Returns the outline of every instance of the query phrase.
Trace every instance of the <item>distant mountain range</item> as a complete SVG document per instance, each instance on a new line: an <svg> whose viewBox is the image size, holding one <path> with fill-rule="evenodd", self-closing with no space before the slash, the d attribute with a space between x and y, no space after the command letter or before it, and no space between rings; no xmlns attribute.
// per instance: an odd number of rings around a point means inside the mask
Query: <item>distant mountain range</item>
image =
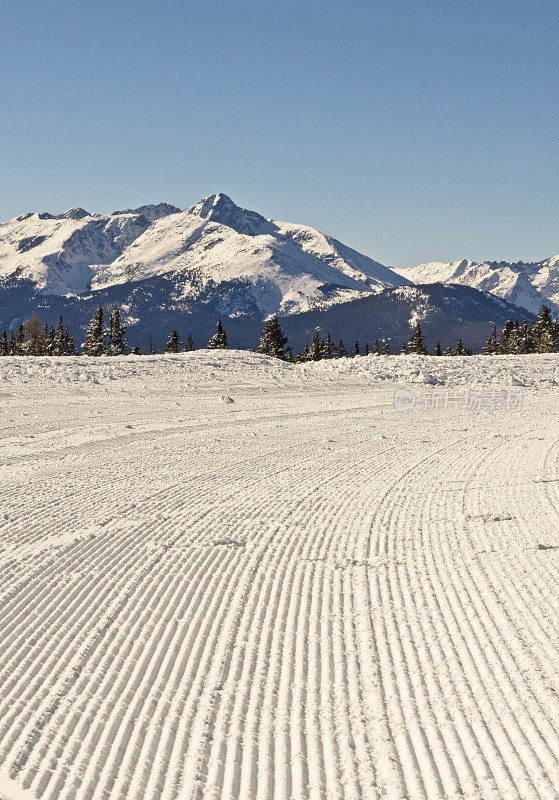
<svg viewBox="0 0 559 800"><path fill-rule="evenodd" d="M408 269L394 271L417 284L441 282L465 285L496 295L520 307L536 313L543 303L547 303L555 313L559 315L559 255L537 262L518 262L514 263L502 262L479 262L464 260L449 263L435 262L424 264Z"/></svg>
<svg viewBox="0 0 559 800"><path fill-rule="evenodd" d="M121 305L131 341L145 347L150 336L159 349L175 326L184 337L191 329L199 347L205 345L219 315L224 319L233 346L253 347L264 318L277 313L296 348L301 348L316 325L340 338L388 337L396 348L408 337L412 322L422 321L428 339L451 343L460 336L475 350L482 346L493 324L501 324L508 316L534 312L546 301L559 311L559 257L535 264L476 264L464 261L453 264L427 264L407 270L393 270L310 227L270 220L240 207L224 194L215 194L183 211L169 204L147 205L102 216L77 207L57 216L49 213L24 214L0 225L0 327L12 328L35 312L49 324L62 313L81 341L92 312L100 302L108 310L115 302ZM458 286L413 286L418 283L463 284Z"/></svg>

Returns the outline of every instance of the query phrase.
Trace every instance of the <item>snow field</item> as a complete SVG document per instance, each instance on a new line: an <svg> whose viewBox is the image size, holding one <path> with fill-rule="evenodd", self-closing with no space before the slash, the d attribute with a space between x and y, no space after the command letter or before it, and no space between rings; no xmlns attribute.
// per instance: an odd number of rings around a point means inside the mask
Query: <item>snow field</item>
<svg viewBox="0 0 559 800"><path fill-rule="evenodd" d="M176 356L61 359L2 359L2 500L0 515L0 797L133 800L403 799L552 800L559 796L558 604L559 596L559 356L472 358L371 357L293 367L252 353L199 351ZM511 387L511 374L524 393L521 411L394 411L393 398L397 385L417 391L439 387Z"/></svg>

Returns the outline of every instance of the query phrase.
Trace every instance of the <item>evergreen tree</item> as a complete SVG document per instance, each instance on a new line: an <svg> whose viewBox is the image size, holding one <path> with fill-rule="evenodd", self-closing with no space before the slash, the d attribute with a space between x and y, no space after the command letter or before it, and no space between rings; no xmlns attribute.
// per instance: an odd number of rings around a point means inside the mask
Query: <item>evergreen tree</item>
<svg viewBox="0 0 559 800"><path fill-rule="evenodd" d="M46 342L46 352L51 353L53 349L56 331L53 325L51 325L48 333L45 338Z"/></svg>
<svg viewBox="0 0 559 800"><path fill-rule="evenodd" d="M535 346L531 331L526 318L524 318L522 325L519 329L518 338L518 353L522 354L526 354L534 352Z"/></svg>
<svg viewBox="0 0 559 800"><path fill-rule="evenodd" d="M336 349L336 356L339 358L346 357L348 356L348 352L345 347L342 339L340 339Z"/></svg>
<svg viewBox="0 0 559 800"><path fill-rule="evenodd" d="M16 338L13 329L10 334L9 342L8 347L8 355L13 356L18 354L18 347Z"/></svg>
<svg viewBox="0 0 559 800"><path fill-rule="evenodd" d="M103 313L102 306L99 305L87 329L85 341L83 347L84 354L88 356L100 356L106 354L106 344L105 346L106 333L103 328Z"/></svg>
<svg viewBox="0 0 559 800"><path fill-rule="evenodd" d="M517 319L513 324L508 338L507 347L507 352L510 354L519 354L519 343L520 333L518 321Z"/></svg>
<svg viewBox="0 0 559 800"><path fill-rule="evenodd" d="M195 350L193 339L191 333L189 332L187 339L185 348L184 348L186 352L191 352Z"/></svg>
<svg viewBox="0 0 559 800"><path fill-rule="evenodd" d="M557 323L552 320L550 308L546 305L543 305L539 312L531 330L535 343L535 351L539 353L556 352L559 350L559 327Z"/></svg>
<svg viewBox="0 0 559 800"><path fill-rule="evenodd" d="M486 344L482 350L482 353L486 355L493 355L497 353L497 329L495 325L492 332L488 338Z"/></svg>
<svg viewBox="0 0 559 800"><path fill-rule="evenodd" d="M223 327L220 319L218 319L216 334L213 335L209 341L208 346L207 344L208 349L228 349L227 335Z"/></svg>
<svg viewBox="0 0 559 800"><path fill-rule="evenodd" d="M317 361L323 359L323 343L320 338L320 334L318 328L313 335L310 345L308 349L308 356L309 360Z"/></svg>
<svg viewBox="0 0 559 800"><path fill-rule="evenodd" d="M156 352L154 348L153 349L152 338L151 334L150 332L149 339L149 351L148 351L150 355L156 354Z"/></svg>
<svg viewBox="0 0 559 800"><path fill-rule="evenodd" d="M514 332L515 324L511 316L506 322L500 334L497 346L497 352L500 354L508 354L514 351Z"/></svg>
<svg viewBox="0 0 559 800"><path fill-rule="evenodd" d="M373 354L377 355L378 354L380 353L380 347L379 340L377 339L375 339L374 345L372 350Z"/></svg>
<svg viewBox="0 0 559 800"><path fill-rule="evenodd" d="M557 344L553 329L544 329L539 336L536 351L538 353L549 353L557 351Z"/></svg>
<svg viewBox="0 0 559 800"><path fill-rule="evenodd" d="M381 351L381 355L390 355L390 346L388 342L386 342L383 346Z"/></svg>
<svg viewBox="0 0 559 800"><path fill-rule="evenodd" d="M75 342L74 335L70 333L68 325L66 325L65 333L64 338L64 355L69 356L73 356L77 355L75 346Z"/></svg>
<svg viewBox="0 0 559 800"><path fill-rule="evenodd" d="M132 355L140 355L140 350L138 346L137 345L133 347L132 347L131 351L130 351Z"/></svg>
<svg viewBox="0 0 559 800"><path fill-rule="evenodd" d="M303 363L310 360L310 353L309 346L307 345L300 354L297 355L295 359L295 363Z"/></svg>
<svg viewBox="0 0 559 800"><path fill-rule="evenodd" d="M258 345L257 352L283 360L291 360L291 353L292 349L289 345L288 340L280 326L277 316L265 322Z"/></svg>
<svg viewBox="0 0 559 800"><path fill-rule="evenodd" d="M444 356L447 357L452 357L454 354L451 347L449 346L445 349L444 354Z"/></svg>
<svg viewBox="0 0 559 800"><path fill-rule="evenodd" d="M321 358L326 359L332 359L334 352L334 346L332 342L330 333L328 333L326 339L322 344L322 353Z"/></svg>
<svg viewBox="0 0 559 800"><path fill-rule="evenodd" d="M54 329L50 336L49 349L51 354L55 356L61 356L66 354L66 349L67 345L65 339L63 320L62 316L60 316L58 325L55 331Z"/></svg>
<svg viewBox="0 0 559 800"><path fill-rule="evenodd" d="M359 342L357 341L356 341L353 349L352 354L353 357L361 355L360 354Z"/></svg>
<svg viewBox="0 0 559 800"><path fill-rule="evenodd" d="M414 329L411 337L407 345L408 350L410 353L422 355L427 355L428 353L422 334L420 323L418 322Z"/></svg>
<svg viewBox="0 0 559 800"><path fill-rule="evenodd" d="M177 331L173 330L164 348L165 352L170 353L178 353L181 342Z"/></svg>
<svg viewBox="0 0 559 800"><path fill-rule="evenodd" d="M108 346L108 355L114 356L127 354L129 350L128 343L125 337L126 327L122 324L119 310L116 304L110 316L110 324Z"/></svg>
<svg viewBox="0 0 559 800"><path fill-rule="evenodd" d="M457 356L461 356L468 355L469 353L464 347L461 339L458 340L458 341L455 349L453 355Z"/></svg>
<svg viewBox="0 0 559 800"><path fill-rule="evenodd" d="M365 343L365 346L363 354L364 356L368 356L370 351L369 350L369 344L367 340Z"/></svg>
<svg viewBox="0 0 559 800"><path fill-rule="evenodd" d="M0 356L8 356L9 350L8 339L6 329L4 328L0 337Z"/></svg>
<svg viewBox="0 0 559 800"><path fill-rule="evenodd" d="M538 312L534 326L534 331L538 337L546 330L550 330L553 326L553 322L550 307L544 304Z"/></svg>
<svg viewBox="0 0 559 800"><path fill-rule="evenodd" d="M409 354L407 343L403 343L400 350L400 354Z"/></svg>
<svg viewBox="0 0 559 800"><path fill-rule="evenodd" d="M16 341L16 349L15 351L17 355L25 355L25 337L26 339L24 324L20 323L17 328Z"/></svg>
<svg viewBox="0 0 559 800"><path fill-rule="evenodd" d="M437 343L434 351L434 355L437 356L442 356L442 350L440 341L437 341Z"/></svg>

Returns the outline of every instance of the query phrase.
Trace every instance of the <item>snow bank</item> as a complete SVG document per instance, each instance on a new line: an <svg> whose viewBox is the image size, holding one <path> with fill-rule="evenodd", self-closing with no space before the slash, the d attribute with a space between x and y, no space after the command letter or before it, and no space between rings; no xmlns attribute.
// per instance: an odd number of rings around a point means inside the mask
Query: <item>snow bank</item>
<svg viewBox="0 0 559 800"><path fill-rule="evenodd" d="M114 381L158 383L172 377L174 381L196 381L200 386L218 379L231 382L279 380L288 385L298 385L303 381L313 385L338 379L343 383L410 383L451 386L478 385L550 388L559 386L559 355L442 357L426 356L368 356L327 360L293 365L252 352L237 350L222 351L198 350L191 353L92 358L10 357L0 360L0 373L3 384L22 383L96 384L102 386Z"/></svg>

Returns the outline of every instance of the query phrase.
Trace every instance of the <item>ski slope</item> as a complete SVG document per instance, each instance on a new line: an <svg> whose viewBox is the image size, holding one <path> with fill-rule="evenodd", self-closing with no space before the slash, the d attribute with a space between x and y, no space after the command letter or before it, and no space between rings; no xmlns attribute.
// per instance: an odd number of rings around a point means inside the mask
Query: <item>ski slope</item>
<svg viewBox="0 0 559 800"><path fill-rule="evenodd" d="M293 366L250 353L198 351L192 354L105 359L3 358L0 538L0 797L76 800L323 800L555 800L559 795L559 356L443 358L371 357ZM424 409L419 399L425 391L458 395L464 387L484 393L522 392L522 404L511 410ZM408 413L394 410L395 388L404 387L419 400Z"/></svg>

